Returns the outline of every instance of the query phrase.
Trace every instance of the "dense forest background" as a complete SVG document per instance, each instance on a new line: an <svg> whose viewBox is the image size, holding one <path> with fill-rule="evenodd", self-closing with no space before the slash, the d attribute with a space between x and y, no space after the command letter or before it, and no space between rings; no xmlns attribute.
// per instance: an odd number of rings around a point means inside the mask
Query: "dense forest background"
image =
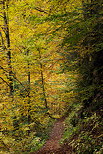
<svg viewBox="0 0 103 154"><path fill-rule="evenodd" d="M103 150L103 133L103 122L102 118L103 106L103 32L103 0L25 0L0 0L0 106L1 110L0 115L0 140L1 154L26 154L37 150L41 148L47 139L52 126L55 120L60 118L65 117L65 130L61 142L62 146L71 147L73 154L102 154Z"/></svg>

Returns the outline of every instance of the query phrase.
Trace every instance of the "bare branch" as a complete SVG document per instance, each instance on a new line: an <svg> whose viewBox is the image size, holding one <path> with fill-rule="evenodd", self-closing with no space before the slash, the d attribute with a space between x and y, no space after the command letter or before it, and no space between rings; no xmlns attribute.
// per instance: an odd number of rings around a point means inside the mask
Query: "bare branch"
<svg viewBox="0 0 103 154"><path fill-rule="evenodd" d="M0 68L1 69L5 72L8 73L7 69L6 71L1 65Z"/></svg>
<svg viewBox="0 0 103 154"><path fill-rule="evenodd" d="M10 87L10 86L1 76L0 79L4 82Z"/></svg>
<svg viewBox="0 0 103 154"><path fill-rule="evenodd" d="M4 18L4 16L0 15L0 17Z"/></svg>
<svg viewBox="0 0 103 154"><path fill-rule="evenodd" d="M13 77L17 82L21 84L25 91L28 93L28 91L24 85L16 78L14 73L13 72ZM4 72L8 73L7 69L6 71L1 65L0 67L1 69L5 71ZM8 84L7 84L8 86L10 85ZM1 78L1 77L0 76L0 78Z"/></svg>
<svg viewBox="0 0 103 154"><path fill-rule="evenodd" d="M48 14L47 11L40 9L42 8L36 7L34 9L40 12L42 12L46 14Z"/></svg>

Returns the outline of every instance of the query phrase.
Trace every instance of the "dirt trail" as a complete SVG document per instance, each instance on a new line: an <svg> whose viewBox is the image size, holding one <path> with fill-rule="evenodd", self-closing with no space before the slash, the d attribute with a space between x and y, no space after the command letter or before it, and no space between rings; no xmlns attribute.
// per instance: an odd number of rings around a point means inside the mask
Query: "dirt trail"
<svg viewBox="0 0 103 154"><path fill-rule="evenodd" d="M44 149L47 150L55 150L60 148L60 146L59 142L62 136L64 128L64 124L62 120L61 119L57 121L56 121L53 127L52 131L50 135L50 137L47 141L43 148L44 151Z"/></svg>
<svg viewBox="0 0 103 154"><path fill-rule="evenodd" d="M64 119L62 118L60 119L59 119L55 122L51 132L50 135L49 139L47 140L45 144L38 152L32 153L30 154L71 154L70 151L69 151L64 148L60 146L59 142L63 134L64 128L65 127L64 124Z"/></svg>

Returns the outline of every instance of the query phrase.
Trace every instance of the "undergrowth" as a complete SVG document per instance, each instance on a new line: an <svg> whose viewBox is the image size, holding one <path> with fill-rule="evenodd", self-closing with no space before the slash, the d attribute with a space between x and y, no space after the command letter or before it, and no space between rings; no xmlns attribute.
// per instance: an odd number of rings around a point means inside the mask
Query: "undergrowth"
<svg viewBox="0 0 103 154"><path fill-rule="evenodd" d="M102 154L103 152L103 133L102 135L103 129L103 121L101 115L96 111L91 113L91 116L86 116L83 118L80 117L80 110L82 110L82 106L77 105L76 107L70 114L66 119L65 121L66 125L63 137L61 141L61 143L68 143L68 149L70 145L71 146L73 150L73 153L78 154ZM88 110L84 111L87 112L87 111ZM100 111L101 112L102 108Z"/></svg>

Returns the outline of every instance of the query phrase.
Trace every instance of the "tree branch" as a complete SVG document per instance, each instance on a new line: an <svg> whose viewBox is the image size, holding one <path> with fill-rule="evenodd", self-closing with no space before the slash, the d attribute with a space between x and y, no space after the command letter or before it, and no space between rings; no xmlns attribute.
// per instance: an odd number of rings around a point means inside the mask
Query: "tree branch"
<svg viewBox="0 0 103 154"><path fill-rule="evenodd" d="M4 18L1 14L0 17Z"/></svg>
<svg viewBox="0 0 103 154"><path fill-rule="evenodd" d="M48 14L46 11L41 9L42 8L36 7L34 9L40 12L44 12L42 13Z"/></svg>
<svg viewBox="0 0 103 154"><path fill-rule="evenodd" d="M10 86L1 76L0 79L4 82L10 87Z"/></svg>
<svg viewBox="0 0 103 154"><path fill-rule="evenodd" d="M2 33L0 31L1 41L3 49L6 49L3 38Z"/></svg>
<svg viewBox="0 0 103 154"><path fill-rule="evenodd" d="M21 84L25 91L28 93L28 91L25 87L14 75L14 74L13 72L13 77L17 82ZM8 73L7 69L6 71L1 65L0 67L3 71L4 69L4 72ZM10 85L8 84L7 84L8 86ZM1 78L1 77L0 76L0 78Z"/></svg>

